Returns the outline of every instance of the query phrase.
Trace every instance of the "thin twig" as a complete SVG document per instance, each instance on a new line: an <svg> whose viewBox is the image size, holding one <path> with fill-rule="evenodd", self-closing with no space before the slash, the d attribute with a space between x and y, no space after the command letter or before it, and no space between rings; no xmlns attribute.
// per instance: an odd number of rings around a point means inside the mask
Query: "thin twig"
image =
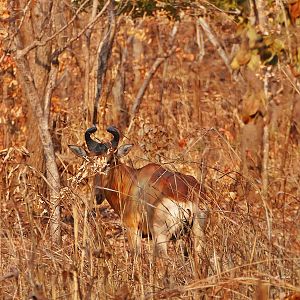
<svg viewBox="0 0 300 300"><path fill-rule="evenodd" d="M135 117L139 110L143 97L150 82L155 73L161 64L176 51L176 47L174 46L162 57L158 57L155 61L146 75L145 79L144 79L143 83L138 92L131 110L131 119L130 124L127 130L127 134L129 133L133 125Z"/></svg>
<svg viewBox="0 0 300 300"><path fill-rule="evenodd" d="M10 38L9 43L8 41L7 49L10 49L13 42L20 29L24 22L26 15L29 10L31 4L31 0L29 0L24 7L23 12L22 18L20 20L19 24L17 28ZM6 51L4 51L4 52L0 59L0 64L1 64L6 55Z"/></svg>
<svg viewBox="0 0 300 300"><path fill-rule="evenodd" d="M269 142L269 108L268 110L269 104L269 82L270 72L267 70L264 77L264 91L266 99L266 108L267 114L264 119L263 136L263 147L262 168L261 175L262 181L261 196L265 210L267 223L268 227L268 236L269 242L271 245L272 231L272 210L269 203L268 198L269 173L269 147L270 149Z"/></svg>
<svg viewBox="0 0 300 300"><path fill-rule="evenodd" d="M265 33L267 28L266 27L267 22L266 13L266 7L265 0L255 0L256 7L258 15L258 25L263 33Z"/></svg>
<svg viewBox="0 0 300 300"><path fill-rule="evenodd" d="M97 124L97 120L98 110L99 103L102 92L103 81L106 73L108 61L109 57L110 57L116 29L116 24L114 8L113 1L109 1L108 9L109 13L109 23L108 27L107 32L104 38L101 42L98 48L98 59L97 78L96 93L94 103L93 119L92 117L93 124Z"/></svg>
<svg viewBox="0 0 300 300"><path fill-rule="evenodd" d="M163 105L163 98L165 86L165 79L167 75L168 65L168 60L165 60L164 62L163 69L161 85L159 95L161 108ZM175 22L169 37L169 43L168 41L169 47L172 47L174 43L175 38L177 34L179 25L179 21L178 21L176 22ZM162 113L160 116L162 122Z"/></svg>
<svg viewBox="0 0 300 300"><path fill-rule="evenodd" d="M199 62L201 62L205 54L205 49L204 44L203 33L200 28L199 22L196 22L196 39L199 50L199 52L197 60Z"/></svg>
<svg viewBox="0 0 300 300"><path fill-rule="evenodd" d="M232 69L231 71L230 63L229 59L226 53L221 45L217 39L212 32L209 26L205 20L201 17L198 20L198 22L201 26L212 44L215 46L220 57L221 57L229 71L231 73Z"/></svg>
<svg viewBox="0 0 300 300"><path fill-rule="evenodd" d="M17 59L24 56L28 54L28 52L32 50L37 47L43 46L55 38L69 26L76 18L81 9L88 0L86 0L80 7L76 12L72 19L64 26L58 31L54 33L54 34L42 41L40 41L36 40L29 45L25 48L21 50L17 50L16 57L15 55L16 59ZM59 53L63 52L66 48L76 40L78 40L89 28L93 27L103 14L107 8L108 5L110 1L108 1L103 7L101 11L99 12L95 18L95 19L90 22L80 31L78 35L69 40L63 48L59 49Z"/></svg>
<svg viewBox="0 0 300 300"><path fill-rule="evenodd" d="M50 69L48 82L45 90L44 103L44 107L43 114L44 112L44 116L49 122L50 111L50 107L52 94L55 87L58 73L58 62L55 62L51 63L51 69Z"/></svg>
<svg viewBox="0 0 300 300"><path fill-rule="evenodd" d="M90 120L88 120L90 116L89 104L90 88L90 43L92 31L92 28L87 29L84 39L85 38L86 47L82 50L84 50L85 60L84 81L84 102L86 113L86 119L90 124ZM90 17L90 22L95 19L97 13L98 1L99 0L93 0L92 9Z"/></svg>

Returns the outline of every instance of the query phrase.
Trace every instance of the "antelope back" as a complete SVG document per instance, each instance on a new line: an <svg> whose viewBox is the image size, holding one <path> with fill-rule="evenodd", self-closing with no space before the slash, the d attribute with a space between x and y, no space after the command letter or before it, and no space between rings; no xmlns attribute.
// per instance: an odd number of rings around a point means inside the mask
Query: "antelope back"
<svg viewBox="0 0 300 300"><path fill-rule="evenodd" d="M154 163L151 163L139 169L135 169L119 162L120 158L129 153L132 147L129 143L118 148L120 137L120 133L115 127L111 126L106 130L111 133L114 138L109 142L102 143L96 141L91 138L91 134L97 131L96 127L89 128L85 133L85 139L88 151L79 146L69 145L70 148L75 154L88 160L92 160L96 157L101 157L101 161L104 161L94 178L96 200L100 204L105 198L115 211L121 218L123 223L126 227L130 248L135 252L140 249L140 231L153 237L155 244L155 249L167 256L167 248L166 243L177 231L181 231L185 224L192 227L192 231L196 237L196 244L201 244L200 242L203 238L206 225L207 213L199 210L199 202L203 197L198 181L192 176L182 174L177 172L173 173Z"/></svg>

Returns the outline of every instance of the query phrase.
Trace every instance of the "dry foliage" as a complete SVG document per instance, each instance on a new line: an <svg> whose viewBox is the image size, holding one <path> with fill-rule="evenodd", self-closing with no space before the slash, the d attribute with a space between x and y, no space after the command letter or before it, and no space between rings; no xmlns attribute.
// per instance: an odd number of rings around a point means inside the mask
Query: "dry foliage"
<svg viewBox="0 0 300 300"><path fill-rule="evenodd" d="M299 299L300 265L300 206L299 173L300 167L299 146L299 92L297 80L285 64L271 68L267 89L271 95L265 98L260 96L265 90L266 66L249 79L242 68L248 63L251 57L240 59L241 50L236 51L238 63L242 76L231 74L192 13L182 15L174 41L169 42L174 22L159 12L156 16L142 18L139 23L126 16L120 17L106 77L104 82L99 113L99 139L109 138L104 129L109 125L123 123L113 113L121 92L112 92L112 87L120 81L120 72L125 72L124 103L123 110L127 120L143 80L157 58L162 57L175 45L175 52L164 60L150 81L136 117L129 132L123 127L124 141L134 143L135 147L127 163L139 167L150 161L157 161L170 169L193 175L201 181L204 177L211 218L207 233L207 246L200 266L196 266L192 255L185 256L181 241L170 243L171 258L164 270L158 270L152 259L152 242L144 238L142 256L131 262L124 230L119 219L106 203L97 206L93 197L92 176L95 168L76 158L68 149L67 144L83 144L85 129L90 125L95 79L91 69L89 90L85 91L83 37L77 40L59 56L58 78L51 101L50 114L50 126L61 180L60 201L62 209L62 243L60 247L52 243L50 236L49 221L53 216L48 197L39 189L39 184L48 184L45 174L29 163L28 159L36 149L26 147L34 122L28 119L28 104L23 96L16 75L15 61L5 52L1 41L1 70L2 98L0 104L0 172L1 176L0 201L1 242L0 247L0 299L7 299L227 299ZM231 17L209 6L206 20L215 36L228 54L242 41L236 36L237 26ZM262 127L257 129L260 119L269 125L268 178L267 195L263 195L259 166L263 153L263 142L253 138ZM96 23L91 36L90 57L92 68L104 24ZM86 24L86 14L81 13L66 34L79 33ZM289 51L295 54L299 46L296 24L291 31L294 39ZM297 19L299 0L289 6L292 17ZM89 95L88 103L82 101L85 92ZM72 11L66 10L66 18L70 18ZM3 18L9 18L9 13L4 10ZM285 35L285 28L279 33Z"/></svg>

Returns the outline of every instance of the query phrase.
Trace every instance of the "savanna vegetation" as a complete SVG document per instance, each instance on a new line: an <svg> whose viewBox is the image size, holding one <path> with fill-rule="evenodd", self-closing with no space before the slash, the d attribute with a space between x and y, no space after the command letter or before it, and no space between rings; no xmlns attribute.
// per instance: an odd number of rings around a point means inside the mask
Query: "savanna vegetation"
<svg viewBox="0 0 300 300"><path fill-rule="evenodd" d="M0 299L300 299L300 128L300 28L300 0L226 0L102 1L98 0L58 1L28 0L10 1L0 0L0 85L1 89L0 116L0 209ZM192 175L198 179L207 196L200 205L209 209L210 217L206 233L206 245L201 254L199 264L189 249L183 250L189 241L187 236L168 244L170 257L160 269L152 260L152 241L143 238L141 255L133 261L128 249L126 229L107 202L97 206L93 188L94 167L75 156L68 148L69 143L85 147L84 131L96 123L98 130L95 139L106 140L111 138L105 128L116 125L122 133L122 143L134 143L134 148L123 161L137 169L151 161L159 163L169 170Z"/></svg>

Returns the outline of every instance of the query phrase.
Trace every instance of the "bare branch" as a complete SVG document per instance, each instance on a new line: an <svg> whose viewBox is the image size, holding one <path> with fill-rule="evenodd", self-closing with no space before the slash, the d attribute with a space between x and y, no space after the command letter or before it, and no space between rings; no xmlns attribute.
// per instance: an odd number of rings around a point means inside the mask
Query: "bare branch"
<svg viewBox="0 0 300 300"><path fill-rule="evenodd" d="M176 47L174 46L162 57L158 57L153 64L150 69L148 73L147 73L142 85L139 90L134 102L133 106L131 110L131 119L130 124L128 128L127 133L130 131L132 126L133 126L134 120L135 117L139 110L141 103L142 100L146 90L152 78L159 67L162 63L176 51Z"/></svg>
<svg viewBox="0 0 300 300"><path fill-rule="evenodd" d="M98 60L97 77L96 94L94 104L93 120L93 124L97 123L98 108L102 90L103 81L106 73L108 60L110 56L113 43L115 34L116 27L116 23L114 9L113 1L109 1L108 9L109 11L109 25L106 34L104 38L100 43L98 50Z"/></svg>
<svg viewBox="0 0 300 300"><path fill-rule="evenodd" d="M165 86L165 79L167 74L168 66L168 60L166 60L164 61L163 70L163 74L160 88L159 97L160 105L164 104L163 103L163 98ZM175 22L169 37L169 42L168 40L169 48L170 46L171 48L174 43L175 38L177 34L179 25L179 21L177 21ZM162 114L160 114L160 120L163 122Z"/></svg>
<svg viewBox="0 0 300 300"><path fill-rule="evenodd" d="M30 7L31 1L32 0L29 0L26 4L24 8L23 9L23 14L21 19L20 20L19 24L17 28L10 38L10 40L7 46L7 49L10 49L15 37L19 33L20 29L21 28L23 24L27 13ZM0 64L1 64L6 55L5 51L0 59Z"/></svg>
<svg viewBox="0 0 300 300"><path fill-rule="evenodd" d="M90 91L90 41L92 32L92 28L88 28L85 35L85 39L84 39L86 47L83 48L85 59L84 81L84 102L86 114L86 120L90 117L91 113L90 105L88 104L92 101L89 101ZM93 0L92 9L90 17L90 21L91 21L96 18L98 4L98 0Z"/></svg>
<svg viewBox="0 0 300 300"><path fill-rule="evenodd" d="M196 22L196 39L199 50L198 59L196 59L200 62L201 62L205 54L204 41L203 36L203 32L200 28L200 26L199 22Z"/></svg>
<svg viewBox="0 0 300 300"><path fill-rule="evenodd" d="M252 0L252 7L255 18L255 25L258 25L259 23L259 15L256 3L256 0Z"/></svg>
<svg viewBox="0 0 300 300"><path fill-rule="evenodd" d="M198 22L201 26L212 44L215 46L220 57L221 57L230 73L231 73L232 69L231 71L230 63L229 59L226 53L221 45L217 39L212 32L209 26L205 20L201 17L198 20Z"/></svg>
<svg viewBox="0 0 300 300"><path fill-rule="evenodd" d="M59 30L49 37L42 41L35 40L32 44L29 45L25 48L21 50L17 50L16 59L17 59L28 54L28 52L37 47L40 47L45 45L49 42L55 38L66 29L69 25L73 23L81 9L88 1L89 0L86 0L80 7L76 12L72 19L64 26ZM59 49L59 53L63 52L66 48L85 33L87 29L93 27L103 14L108 6L109 2L109 0L103 7L102 9L93 20L88 23L80 32L78 35L70 39L63 48Z"/></svg>
<svg viewBox="0 0 300 300"><path fill-rule="evenodd" d="M25 93L28 100L32 108L35 113L37 121L37 126L39 130L39 134L43 147L45 157L46 165L47 179L49 183L50 189L50 202L52 205L52 210L53 218L51 222L51 227L52 239L56 244L60 245L61 241L60 222L60 198L59 194L60 188L60 179L56 163L55 162L55 157L53 144L48 125L48 119L44 116L42 107L41 106L39 96L35 87L34 82L27 60L23 57L16 59L17 68L20 73L19 79L22 89ZM48 93L50 96L50 89Z"/></svg>
<svg viewBox="0 0 300 300"><path fill-rule="evenodd" d="M263 137L262 169L261 174L262 182L261 195L265 210L268 227L268 235L269 241L271 241L272 235L272 209L270 205L268 197L269 175L269 151L270 147L269 142L269 114L268 110L269 104L269 82L270 72L267 70L264 77L264 91L267 103L266 104L267 116L264 118Z"/></svg>
<svg viewBox="0 0 300 300"><path fill-rule="evenodd" d="M43 109L44 116L48 121L49 119L50 111L51 97L54 89L56 85L57 76L58 72L58 62L53 62L51 65L48 82L45 90L44 103L44 111Z"/></svg>
<svg viewBox="0 0 300 300"><path fill-rule="evenodd" d="M265 33L266 29L267 20L266 15L266 13L265 0L253 0L253 1L256 5L256 10L258 22L258 24L262 32Z"/></svg>

